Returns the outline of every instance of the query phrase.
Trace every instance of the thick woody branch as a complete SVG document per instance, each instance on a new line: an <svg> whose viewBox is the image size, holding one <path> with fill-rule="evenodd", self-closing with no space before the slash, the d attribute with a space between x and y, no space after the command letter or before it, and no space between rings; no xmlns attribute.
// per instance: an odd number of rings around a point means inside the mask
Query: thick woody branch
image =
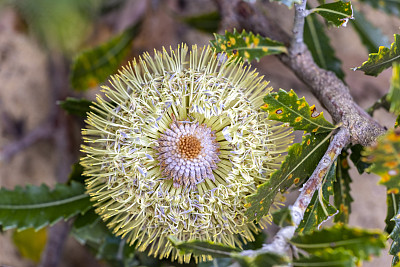
<svg viewBox="0 0 400 267"><path fill-rule="evenodd" d="M278 58L295 73L298 78L308 85L312 92L329 112L336 123L340 123L349 130L351 138L351 143L365 146L370 144L375 141L376 137L384 133L385 129L373 119L361 108L356 104L350 94L349 89L333 72L318 67L314 61L311 54L305 45L289 47L289 53L286 55L279 55ZM283 42L289 46L292 43L297 43L281 27L278 23L270 19L257 8L246 2L235 0L231 1L225 0L216 0L219 7L224 7L222 14L230 14L230 18L222 18L222 21L234 21L234 25L239 28L248 30L271 38Z"/></svg>
<svg viewBox="0 0 400 267"><path fill-rule="evenodd" d="M242 254L248 256L255 256L255 254L270 252L283 255L287 254L288 246L288 242L294 235L295 231L304 217L304 213L314 194L320 187L323 179L336 159L340 154L343 148L347 146L350 142L350 134L347 128L341 128L337 134L335 135L323 157L309 179L304 185L299 196L294 204L290 208L293 225L281 228L274 237L272 243L264 245L261 249L255 251L251 250L243 251Z"/></svg>

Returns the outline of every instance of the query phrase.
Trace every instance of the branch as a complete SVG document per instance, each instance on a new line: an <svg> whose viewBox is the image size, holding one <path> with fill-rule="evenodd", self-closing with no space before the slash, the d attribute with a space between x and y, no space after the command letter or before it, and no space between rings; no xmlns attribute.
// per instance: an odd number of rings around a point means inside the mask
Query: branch
<svg viewBox="0 0 400 267"><path fill-rule="evenodd" d="M7 145L0 150L0 161L7 162L15 155L19 152L27 148L35 143L40 140L45 139L52 137L54 127L51 122L47 122L31 131L22 138L12 143Z"/></svg>
<svg viewBox="0 0 400 267"><path fill-rule="evenodd" d="M291 46L288 51L288 55L279 55L278 58L295 73L298 78L308 85L312 92L323 105L331 115L336 124L341 123L350 133L351 139L351 143L365 146L371 144L377 137L385 132L384 127L380 125L368 114L360 107L356 104L350 94L349 89L333 72L322 69L316 65L311 54L304 44L303 50L296 54L296 44L293 49ZM235 24L241 29L245 29L282 42L289 46L293 39L282 29L280 24L270 19L257 8L247 2L236 0L215 0L219 6L229 10L225 10L220 14L231 14L229 19L222 17L222 21L235 21Z"/></svg>
<svg viewBox="0 0 400 267"><path fill-rule="evenodd" d="M293 36L291 44L291 50L290 50L294 55L297 54L301 53L305 49L305 45L303 39L304 26L305 22L305 17L307 16L306 9L307 0L302 0L302 4L295 4L295 12L293 30Z"/></svg>
<svg viewBox="0 0 400 267"><path fill-rule="evenodd" d="M254 256L261 253L270 252L278 254L285 255L288 249L288 241L293 237L296 230L303 218L305 211L311 200L314 194L319 188L325 175L329 170L331 166L340 154L343 148L349 144L350 140L350 132L345 128L341 128L337 134L335 135L323 157L309 179L304 185L299 196L298 197L293 206L290 207L292 220L294 225L281 228L274 237L272 243L264 245L260 250L246 250L240 253L244 256Z"/></svg>

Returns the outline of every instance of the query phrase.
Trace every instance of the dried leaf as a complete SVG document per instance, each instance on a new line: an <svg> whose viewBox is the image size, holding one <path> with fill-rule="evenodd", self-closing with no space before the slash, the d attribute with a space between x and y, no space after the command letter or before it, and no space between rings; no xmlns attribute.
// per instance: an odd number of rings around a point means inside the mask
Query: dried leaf
<svg viewBox="0 0 400 267"><path fill-rule="evenodd" d="M400 162L399 158L400 150L400 129L396 128L388 131L385 135L379 137L376 144L370 147L367 147L363 154L365 161L372 164L367 170L381 176L379 183L385 185L388 189L387 193L390 194L391 193L398 194L400 190Z"/></svg>

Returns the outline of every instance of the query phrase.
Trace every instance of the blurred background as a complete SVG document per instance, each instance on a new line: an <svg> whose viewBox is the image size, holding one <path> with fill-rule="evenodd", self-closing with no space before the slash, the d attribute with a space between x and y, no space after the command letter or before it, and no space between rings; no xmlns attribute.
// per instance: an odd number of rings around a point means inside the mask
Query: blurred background
<svg viewBox="0 0 400 267"><path fill-rule="evenodd" d="M100 53L93 55L94 60L111 60L118 58L117 64L123 64L145 52L185 43L189 44L207 45L213 38L212 32L224 32L218 28L219 19L216 2L208 0L40 0L0 0L0 186L11 189L18 185L32 184L37 185L44 183L52 187L57 182L65 182L71 170L71 165L79 160L80 130L84 124L82 119L69 115L56 104L69 96L94 99L102 81L94 79L71 85L70 80L73 61L82 51L105 44L131 27L135 29L127 42L122 57L118 52L105 56ZM329 28L328 33L337 56L341 60L346 82L350 87L352 95L362 108L367 108L386 93L390 84L391 71L387 70L378 77L365 76L362 72L355 72L350 69L359 65L369 57L353 27L349 25L345 28ZM385 187L377 185L378 178L373 175L358 176L354 166L351 170L353 181L351 185L353 201L350 224L370 228L385 229L386 203ZM272 55L252 64L277 89L294 90L300 96L304 95L309 103L323 109L308 91L307 87ZM0 236L0 266L37 266L39 259L27 259L23 251L19 250L16 245L20 241L13 231L5 231ZM59 266L107 266L95 258L85 247L69 236L60 256ZM399 32L399 18L395 16L352 1L382 32L388 39L382 41L382 45L393 41L393 34ZM265 1L257 1L267 15L273 17L289 32L292 23L293 11L282 5ZM381 124L392 127L395 117L380 109L374 115ZM391 257L385 253L363 266L390 266ZM46 241L42 240L29 240L32 244ZM109 51L106 46L102 52Z"/></svg>

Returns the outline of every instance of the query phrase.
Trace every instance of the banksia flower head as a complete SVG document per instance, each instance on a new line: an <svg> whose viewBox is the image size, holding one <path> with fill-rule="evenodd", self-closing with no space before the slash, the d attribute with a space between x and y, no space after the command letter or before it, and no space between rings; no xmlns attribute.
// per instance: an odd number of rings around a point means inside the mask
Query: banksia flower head
<svg viewBox="0 0 400 267"><path fill-rule="evenodd" d="M101 215L115 234L123 236L130 244L161 258L169 256L173 259L188 262L192 255L180 255L167 239L171 235L181 240L208 240L232 246L241 246L246 242L255 240L253 234L259 232L268 222L268 216L257 224L248 221L245 215L245 197L255 192L257 186L268 180L270 175L280 164L285 150L292 139L288 128L266 119L267 114L260 109L263 96L271 90L266 82L253 70L233 61L221 61L208 46L200 50L195 46L190 50L184 45L176 50L158 52L152 57L148 54L128 65L117 75L111 77L110 86L103 87L107 102L99 95L87 119L88 126L83 132L86 144L82 146L85 156L82 161L87 179L87 190L97 207L96 212ZM211 257L202 257L195 260L207 260Z"/></svg>

